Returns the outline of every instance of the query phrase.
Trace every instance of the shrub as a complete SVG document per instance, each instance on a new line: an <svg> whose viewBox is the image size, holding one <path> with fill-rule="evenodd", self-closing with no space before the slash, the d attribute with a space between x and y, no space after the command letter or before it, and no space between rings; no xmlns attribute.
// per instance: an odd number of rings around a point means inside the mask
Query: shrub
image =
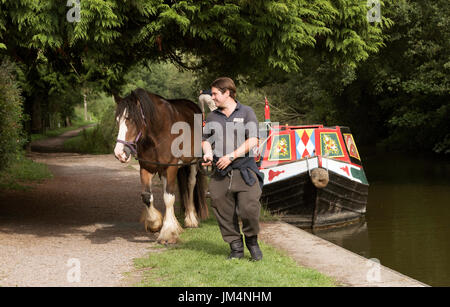
<svg viewBox="0 0 450 307"><path fill-rule="evenodd" d="M8 61L4 59L0 65L0 148L0 170L2 170L8 166L11 162L13 160L17 159L26 139L25 140L22 124L24 118L21 93L17 83L13 74L14 66Z"/></svg>
<svg viewBox="0 0 450 307"><path fill-rule="evenodd" d="M108 106L104 112L99 123L94 127L86 129L78 136L70 139L64 143L64 148L69 151L94 154L107 154L112 153L117 135L117 127L114 116L115 104L113 103Z"/></svg>

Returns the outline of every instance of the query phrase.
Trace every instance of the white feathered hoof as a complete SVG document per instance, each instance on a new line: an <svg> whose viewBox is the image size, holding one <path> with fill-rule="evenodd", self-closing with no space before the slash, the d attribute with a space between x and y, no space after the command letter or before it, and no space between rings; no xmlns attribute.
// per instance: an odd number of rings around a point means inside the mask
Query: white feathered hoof
<svg viewBox="0 0 450 307"><path fill-rule="evenodd" d="M149 208L144 209L141 215L140 222L144 223L144 227L146 231L154 232L158 232L162 228L163 222L163 218L161 214L154 206L150 206Z"/></svg>
<svg viewBox="0 0 450 307"><path fill-rule="evenodd" d="M322 188L326 187L329 181L329 176L327 170L326 170L322 168L316 168L311 171L311 180L315 187L318 188Z"/></svg>
<svg viewBox="0 0 450 307"><path fill-rule="evenodd" d="M174 223L169 223L165 222L163 226L157 239L157 242L161 244L176 244L178 240L179 236L179 235L182 231L182 227L180 226L178 222Z"/></svg>
<svg viewBox="0 0 450 307"><path fill-rule="evenodd" d="M199 226L198 219L195 213L193 212L189 212L191 213L187 213L184 222L184 226L187 228L198 228Z"/></svg>
<svg viewBox="0 0 450 307"><path fill-rule="evenodd" d="M180 233L182 232L182 228L177 219L174 213L175 195L170 193L164 193L163 197L166 208L165 216L164 217L163 226L157 239L157 242L161 244L176 244Z"/></svg>

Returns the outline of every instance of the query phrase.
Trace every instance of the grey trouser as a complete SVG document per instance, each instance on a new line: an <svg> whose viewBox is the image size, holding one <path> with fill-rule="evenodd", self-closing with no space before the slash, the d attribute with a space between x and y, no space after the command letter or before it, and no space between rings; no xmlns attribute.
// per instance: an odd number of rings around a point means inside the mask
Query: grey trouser
<svg viewBox="0 0 450 307"><path fill-rule="evenodd" d="M256 174L250 171L256 181L252 186L248 186L243 179L239 170L232 170L232 177L228 176L220 178L212 176L209 186L212 202L212 208L216 217L224 241L230 243L241 238L238 216L242 219L242 231L246 237L256 236L259 232L259 219L261 206L259 200L261 195L261 191Z"/></svg>

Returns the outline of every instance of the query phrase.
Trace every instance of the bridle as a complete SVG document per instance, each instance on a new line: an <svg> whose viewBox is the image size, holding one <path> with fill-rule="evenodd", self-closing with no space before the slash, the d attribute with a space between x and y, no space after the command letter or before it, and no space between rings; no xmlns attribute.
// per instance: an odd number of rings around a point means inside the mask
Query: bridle
<svg viewBox="0 0 450 307"><path fill-rule="evenodd" d="M126 145L124 147L129 149L129 152L126 151L127 155L127 156L131 153L137 158L137 143L142 135L142 131L139 131L139 132L134 141L132 142L124 140L117 139L116 142ZM146 121L142 107L141 103L139 101L139 106L143 122L145 126L147 126ZM135 95L133 91L132 93L134 95Z"/></svg>
<svg viewBox="0 0 450 307"><path fill-rule="evenodd" d="M126 145L124 146L130 150L130 152L127 152L127 155L131 153L135 156L137 156L137 143L139 140L142 134L142 132L140 131L133 142L124 140L117 139L116 142Z"/></svg>

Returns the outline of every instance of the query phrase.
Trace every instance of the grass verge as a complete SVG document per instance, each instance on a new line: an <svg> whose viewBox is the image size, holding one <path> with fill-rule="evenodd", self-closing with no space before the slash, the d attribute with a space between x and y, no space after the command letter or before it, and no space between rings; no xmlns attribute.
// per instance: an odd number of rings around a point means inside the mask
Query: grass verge
<svg viewBox="0 0 450 307"><path fill-rule="evenodd" d="M19 155L17 159L12 161L10 165L2 171L0 173L0 190L24 190L30 188L29 183L34 182L39 182L47 178L52 178L52 175L45 164L35 162L29 159L22 155Z"/></svg>
<svg viewBox="0 0 450 307"><path fill-rule="evenodd" d="M79 135L71 138L65 141L63 145L64 149L71 152L76 152L86 154L108 154L113 152L114 145L115 143L115 139L113 135L107 131L103 130L103 126L97 125L98 126L88 128L83 130Z"/></svg>
<svg viewBox="0 0 450 307"><path fill-rule="evenodd" d="M94 123L95 122L83 121L76 121L78 122L74 122L72 126L64 127L55 129L47 130L45 133L41 134L32 134L31 137L31 141L35 141L49 138L58 136L66 132L77 129L84 126Z"/></svg>
<svg viewBox="0 0 450 307"><path fill-rule="evenodd" d="M256 262L250 261L250 253L245 249L245 258L240 260L225 260L229 253L229 246L222 239L217 223L214 217L202 222L200 228L194 229L185 229L180 238L180 243L163 249L159 246L158 251L150 253L147 258L135 259L135 266L144 274L142 282L136 285L150 287L155 286L194 287L294 287L305 286L309 287L326 286L334 286L335 284L331 278L327 277L316 271L297 265L292 258L268 245L259 242L264 255L262 261Z"/></svg>
<svg viewBox="0 0 450 307"><path fill-rule="evenodd" d="M98 127L90 127L85 129L78 135L69 139L64 142L63 146L66 151L73 152L88 154L103 154L110 153L114 150L111 148L105 148L104 144L100 141L98 137L94 137L98 132Z"/></svg>

